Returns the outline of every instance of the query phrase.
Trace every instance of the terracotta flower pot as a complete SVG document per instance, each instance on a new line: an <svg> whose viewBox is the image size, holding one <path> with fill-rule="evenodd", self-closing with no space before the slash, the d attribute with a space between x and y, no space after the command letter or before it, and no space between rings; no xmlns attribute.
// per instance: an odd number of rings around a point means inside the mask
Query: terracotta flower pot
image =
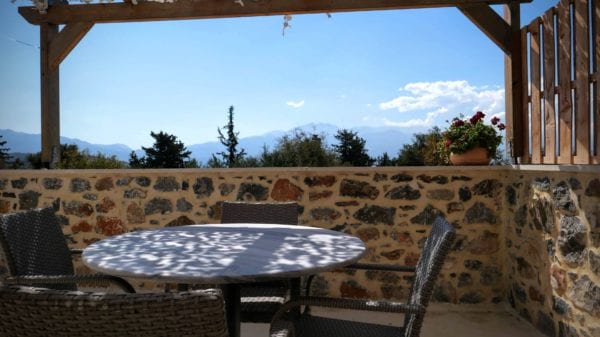
<svg viewBox="0 0 600 337"><path fill-rule="evenodd" d="M487 149L479 147L467 151L461 154L457 154L451 153L449 157L450 162L454 165L489 165L490 159Z"/></svg>

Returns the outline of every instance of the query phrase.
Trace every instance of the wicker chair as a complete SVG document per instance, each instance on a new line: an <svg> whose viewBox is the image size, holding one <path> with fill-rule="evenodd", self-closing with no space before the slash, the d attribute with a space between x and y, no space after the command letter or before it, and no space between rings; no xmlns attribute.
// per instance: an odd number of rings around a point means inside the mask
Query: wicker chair
<svg viewBox="0 0 600 337"><path fill-rule="evenodd" d="M411 293L406 303L338 298L314 297L308 296L286 303L276 314L271 324L271 337L295 336L299 337L308 336L312 337L327 336L361 337L372 336L380 337L393 336L415 337L419 336L425 312L431 296L435 282L455 237L455 228L441 217L437 217L434 222L430 233L425 242L419 261L414 269L415 273ZM359 322L315 316L306 310L300 315L292 315L290 311L303 305L308 305L314 307L323 307L384 312L391 312L404 313L404 326L400 327ZM407 271L414 268L405 268L383 267L360 264L354 266L369 269L377 269Z"/></svg>
<svg viewBox="0 0 600 337"><path fill-rule="evenodd" d="M250 322L269 323L276 311L280 309L284 302L290 298L290 289L299 295L300 279L295 279L290 281L280 281L253 283L241 287L240 291L241 297L241 320L244 322ZM256 223L285 224L294 225L298 224L298 206L296 202L276 203L255 203L233 202L222 202L221 223Z"/></svg>
<svg viewBox="0 0 600 337"><path fill-rule="evenodd" d="M7 285L0 288L0 336L65 336L108 337L136 336L151 337L176 336L227 337L227 332L223 297L219 289L198 290L174 293L115 293L111 294L38 288L16 285Z"/></svg>
<svg viewBox="0 0 600 337"><path fill-rule="evenodd" d="M82 250L70 250L68 246L58 220L52 208L45 208L7 214L0 216L0 250L8 267L8 275L3 275L0 279L4 284L23 284L34 285L45 288L65 290L77 290L77 284L95 287L105 287L113 284L127 292L135 292L132 286L123 279L107 275L75 275L72 258L72 254L80 254Z"/></svg>

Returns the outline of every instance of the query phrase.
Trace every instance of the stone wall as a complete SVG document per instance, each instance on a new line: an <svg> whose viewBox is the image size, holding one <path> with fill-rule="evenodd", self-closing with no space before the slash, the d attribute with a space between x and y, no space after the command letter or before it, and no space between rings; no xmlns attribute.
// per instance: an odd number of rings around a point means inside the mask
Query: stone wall
<svg viewBox="0 0 600 337"><path fill-rule="evenodd" d="M420 246L434 217L441 213L458 226L459 239L442 275L435 296L437 300L471 303L502 301L504 294L502 252L501 195L504 170L497 168L460 172L450 169L351 168L299 169L210 170L159 170L3 171L0 180L0 213L52 205L57 209L64 226L64 232L73 247L81 248L104 237L138 229L216 222L220 222L220 201L227 200L269 201L296 201L300 204L299 217L301 224L338 230L357 235L366 242L368 249L365 261L414 265L419 257ZM406 275L376 272L349 274L337 272L324 275L316 279L315 291L336 296L370 296L384 298L402 298L407 294L410 278Z"/></svg>
<svg viewBox="0 0 600 337"><path fill-rule="evenodd" d="M591 166L588 170L554 171L521 170L512 175L512 182L505 186L507 210L506 223L509 301L521 315L530 321L548 336L570 337L575 336L600 336L600 169Z"/></svg>
<svg viewBox="0 0 600 337"><path fill-rule="evenodd" d="M298 201L300 224L347 232L362 238L369 250L362 261L414 265L434 216L441 213L458 228L456 242L436 286L433 300L457 303L493 303L509 301L520 314L550 336L599 336L600 304L599 246L600 236L600 168L592 165L585 170L575 167L545 166L543 171L514 167L342 168L138 170L84 170L0 171L0 213L53 205L58 211L66 236L73 247L82 248L105 237L133 230L220 221L220 202L227 200L266 201ZM317 294L340 296L401 299L407 295L411 276L387 272L333 272L319 275L313 288ZM140 287L160 287L164 285L134 281ZM86 272L85 267L78 263L78 271Z"/></svg>

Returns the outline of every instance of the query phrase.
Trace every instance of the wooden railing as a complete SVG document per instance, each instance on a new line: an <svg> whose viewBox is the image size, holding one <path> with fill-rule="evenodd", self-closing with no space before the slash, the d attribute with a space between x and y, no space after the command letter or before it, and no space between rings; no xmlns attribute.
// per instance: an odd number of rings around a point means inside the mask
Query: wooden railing
<svg viewBox="0 0 600 337"><path fill-rule="evenodd" d="M600 164L600 78L599 74L600 62L600 0L561 0L556 6L551 8L541 16L522 28L521 33L523 72L524 107L523 122L524 128L523 151L524 155L520 158L520 163L543 164Z"/></svg>

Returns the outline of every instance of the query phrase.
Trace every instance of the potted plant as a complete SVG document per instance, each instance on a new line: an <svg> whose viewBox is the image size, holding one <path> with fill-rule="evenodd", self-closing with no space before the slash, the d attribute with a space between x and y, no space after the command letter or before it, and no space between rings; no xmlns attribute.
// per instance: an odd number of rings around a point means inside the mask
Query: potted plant
<svg viewBox="0 0 600 337"><path fill-rule="evenodd" d="M501 131L505 129L505 125L501 123L498 117L491 118L491 125L484 123L483 119L485 116L484 112L478 111L472 117L465 119L461 113L460 118L456 117L450 122L450 126L442 132L442 137L438 145L438 149L448 162L454 165L488 165L491 159L499 159L499 154L497 149L502 141Z"/></svg>

